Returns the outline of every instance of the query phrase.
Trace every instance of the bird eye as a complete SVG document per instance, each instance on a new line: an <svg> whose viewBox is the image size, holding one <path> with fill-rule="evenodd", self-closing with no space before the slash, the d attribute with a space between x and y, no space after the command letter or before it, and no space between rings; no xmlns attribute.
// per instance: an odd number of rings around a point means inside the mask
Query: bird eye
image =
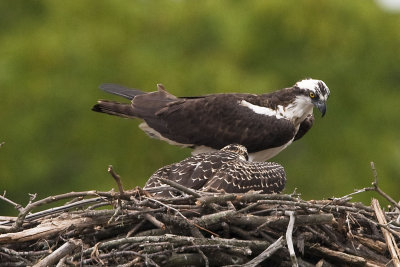
<svg viewBox="0 0 400 267"><path fill-rule="evenodd" d="M311 98L315 98L315 94L312 92L310 92L309 95Z"/></svg>

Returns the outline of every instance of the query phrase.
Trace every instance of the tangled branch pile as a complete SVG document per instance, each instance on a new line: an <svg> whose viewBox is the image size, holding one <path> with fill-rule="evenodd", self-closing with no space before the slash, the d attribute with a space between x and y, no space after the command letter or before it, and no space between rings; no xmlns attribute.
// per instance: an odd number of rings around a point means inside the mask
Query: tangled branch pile
<svg viewBox="0 0 400 267"><path fill-rule="evenodd" d="M124 192L119 176L110 167L109 171L118 184L119 191L100 192L96 191L72 192L35 201L35 195L25 208L1 195L0 199L9 203L19 210L18 217L0 216L0 266L71 266L94 265L119 266L323 266L337 265L342 266L400 266L398 245L400 241L400 206L378 187L376 171L373 186L362 189L343 197L329 200L311 201L301 200L298 195L264 194L253 192L242 194L230 194L198 192L171 181L159 178L170 186L153 190L175 190L182 193L182 197L168 198L157 198L139 188ZM377 191L397 208L393 212L383 212L377 200L373 199L370 207L362 204L349 202L351 196L366 191ZM57 207L34 213L30 211L46 204L69 199L67 203Z"/></svg>
<svg viewBox="0 0 400 267"><path fill-rule="evenodd" d="M391 261L395 263L399 255L396 243L400 243L400 229L394 225L400 212L382 212L377 201L373 200L371 207L349 202L350 197L318 201L304 201L293 195L268 195L251 192L244 194L201 193L185 189L186 197L158 199L138 188L132 191L114 192L73 192L30 202L25 208L19 207L20 213L18 217L0 217L0 266L51 266L89 265L150 266L221 266L225 265L260 266L292 266L298 264L304 266L333 264L337 265L384 266ZM62 199L74 199L65 205L35 213L29 213L33 208Z"/></svg>

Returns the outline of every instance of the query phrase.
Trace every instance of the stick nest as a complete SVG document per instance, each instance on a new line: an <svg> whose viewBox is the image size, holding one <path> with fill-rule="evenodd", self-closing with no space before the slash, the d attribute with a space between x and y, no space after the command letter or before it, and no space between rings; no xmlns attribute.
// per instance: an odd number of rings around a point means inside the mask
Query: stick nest
<svg viewBox="0 0 400 267"><path fill-rule="evenodd" d="M377 200L373 198L371 206L349 202L350 196L328 200L303 201L297 194L288 195L278 194L269 195L252 192L241 194L208 193L195 191L170 184L176 190L183 192L183 196L176 198L157 198L139 188L124 192L119 182L119 191L100 192L96 191L72 192L35 201L34 196L25 208L2 196L1 199L13 204L19 211L18 217L0 217L0 266L72 266L93 265L116 266L312 266L384 266L389 263L397 266L399 254L398 245L400 241L399 210L383 213ZM61 206L33 213L33 209L55 201L62 202Z"/></svg>

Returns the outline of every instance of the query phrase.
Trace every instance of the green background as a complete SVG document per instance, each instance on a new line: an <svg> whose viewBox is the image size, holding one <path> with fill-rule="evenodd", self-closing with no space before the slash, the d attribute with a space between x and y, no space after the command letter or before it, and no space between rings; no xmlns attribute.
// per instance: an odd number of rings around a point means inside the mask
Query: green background
<svg viewBox="0 0 400 267"><path fill-rule="evenodd" d="M171 93L182 96L224 92L264 93L292 85L298 80L308 77L324 80L331 92L326 115L322 120L318 114L314 127L307 135L272 159L285 167L288 179L286 192L291 193L296 187L304 199L318 199L344 195L358 188L369 186L372 180L370 161L375 161L382 189L399 201L400 147L400 14L383 10L373 1L358 0L304 1L121 1L0 1L0 141L7 142L0 149L0 191L6 190L8 197L22 204L28 203L28 193L38 193L38 198L65 192L87 190L108 190L117 186L106 170L110 163L122 177L125 188L143 186L147 178L161 166L184 159L190 155L190 150L171 146L163 142L148 138L138 127L139 120L130 120L94 113L90 109L98 98L118 99L99 90L98 85L105 82L112 82L149 91L156 90L156 83L163 83ZM369 203L371 194L364 194L354 198ZM0 201L0 209L12 215L8 205Z"/></svg>

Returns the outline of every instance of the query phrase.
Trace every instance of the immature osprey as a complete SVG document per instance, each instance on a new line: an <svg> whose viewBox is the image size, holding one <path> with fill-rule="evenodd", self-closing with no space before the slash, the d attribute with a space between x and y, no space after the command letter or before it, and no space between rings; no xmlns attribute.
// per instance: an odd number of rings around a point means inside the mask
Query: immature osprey
<svg viewBox="0 0 400 267"><path fill-rule="evenodd" d="M145 190L165 185L156 178L163 178L174 181L189 188L206 191L213 190L223 191L227 193L243 193L251 190L260 191L264 193L279 193L284 189L286 180L284 168L280 164L269 162L249 162L246 148L241 145L233 144L225 147L217 151L199 154L188 158L180 162L163 167L156 171L148 180L144 188ZM156 191L155 195L162 196L174 195L171 191Z"/></svg>
<svg viewBox="0 0 400 267"><path fill-rule="evenodd" d="M120 103L112 101L100 100L91 110L129 118L139 118L145 121L138 126L150 136L167 142L171 144L195 148L194 154L220 149L229 144L236 143L243 145L248 149L250 161L264 161L276 155L295 140L299 139L311 128L314 121L313 112L313 106L317 107L324 117L326 110L326 102L331 92L322 80L306 79L298 82L292 87L261 95L238 93L213 94L196 97L177 97L167 92L161 84L157 85L159 91L147 93L113 84L104 84L99 87L105 91L130 99L132 103Z"/></svg>

